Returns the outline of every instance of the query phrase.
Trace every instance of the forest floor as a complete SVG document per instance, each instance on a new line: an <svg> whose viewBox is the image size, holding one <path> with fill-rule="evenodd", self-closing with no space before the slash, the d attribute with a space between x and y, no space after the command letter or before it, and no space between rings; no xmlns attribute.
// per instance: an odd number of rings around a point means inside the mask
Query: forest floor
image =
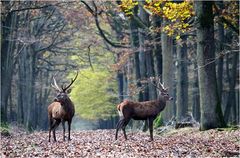
<svg viewBox="0 0 240 158"><path fill-rule="evenodd" d="M196 128L185 128L177 130L173 130L162 135L154 135L154 142L149 141L149 133L127 131L128 139L127 141L124 140L122 131L120 131L118 140L114 141L115 130L99 130L77 131L72 131L72 140L63 142L62 137L62 131L57 131L57 142L48 142L48 133L47 131L28 133L18 130L12 130L9 136L1 136L1 157L68 157L133 157L192 157L240 157L240 129L236 130L225 130L221 131L217 130L210 130L201 132Z"/></svg>

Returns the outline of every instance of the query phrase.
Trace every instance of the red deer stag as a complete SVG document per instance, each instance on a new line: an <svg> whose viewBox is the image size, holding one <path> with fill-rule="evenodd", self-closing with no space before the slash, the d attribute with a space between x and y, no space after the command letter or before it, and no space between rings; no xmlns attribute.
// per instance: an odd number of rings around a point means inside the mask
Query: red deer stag
<svg viewBox="0 0 240 158"><path fill-rule="evenodd" d="M153 78L151 78L151 82L150 83L154 85L158 90L159 94L157 99L156 100L140 102L129 101L127 100L124 101L118 105L117 104L117 109L119 113L120 119L116 126L116 131L115 138L117 141L118 133L120 127L123 131L125 139L127 140L127 138L125 128L131 119L138 120L148 120L149 124L150 138L152 142L153 140L153 122L160 112L163 111L166 105L166 101L173 100L173 98L169 96L167 88L164 88L164 85L160 83L159 79L157 84L156 86L153 82Z"/></svg>
<svg viewBox="0 0 240 158"><path fill-rule="evenodd" d="M70 142L70 138L71 122L75 112L74 105L68 96L68 93L70 93L71 89L69 89L76 79L78 75L78 73L77 73L74 79L73 78L68 86L61 86L61 88L60 89L54 77L53 76L53 80L54 84L51 83L51 85L58 93L53 103L48 106L48 110L49 126L49 141L50 143L51 136L51 132L52 130L53 134L54 141L56 141L55 130L62 121L63 131L63 139L65 142L65 121L69 122L68 123L68 139Z"/></svg>

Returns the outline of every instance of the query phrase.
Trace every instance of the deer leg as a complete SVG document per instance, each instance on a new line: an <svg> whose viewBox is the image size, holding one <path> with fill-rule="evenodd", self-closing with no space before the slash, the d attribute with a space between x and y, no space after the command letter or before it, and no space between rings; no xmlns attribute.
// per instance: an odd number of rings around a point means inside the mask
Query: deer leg
<svg viewBox="0 0 240 158"><path fill-rule="evenodd" d="M117 124L116 127L115 141L116 139L117 141L118 133L119 129L123 126L123 123L124 119L120 119Z"/></svg>
<svg viewBox="0 0 240 158"><path fill-rule="evenodd" d="M53 132L53 136L55 143L56 141L56 136L55 131L59 124L60 124L61 120L57 119L59 120L55 120L55 122L52 128Z"/></svg>
<svg viewBox="0 0 240 158"><path fill-rule="evenodd" d="M154 119L153 118L149 118L148 120L149 122L149 126L150 136L150 140L153 141L153 121Z"/></svg>
<svg viewBox="0 0 240 158"><path fill-rule="evenodd" d="M131 119L124 119L123 123L122 128L124 135L125 140L127 140L127 137L125 129L130 120Z"/></svg>
<svg viewBox="0 0 240 158"><path fill-rule="evenodd" d="M63 141L65 141L65 122L66 121L62 120L63 133Z"/></svg>
<svg viewBox="0 0 240 158"><path fill-rule="evenodd" d="M53 121L50 117L49 122L49 141L50 143L51 136L52 124L53 126Z"/></svg>
<svg viewBox="0 0 240 158"><path fill-rule="evenodd" d="M68 141L72 140L70 138L71 123L71 120L69 120L68 123Z"/></svg>
<svg viewBox="0 0 240 158"><path fill-rule="evenodd" d="M115 140L117 140L119 127L119 121L116 126L116 127Z"/></svg>

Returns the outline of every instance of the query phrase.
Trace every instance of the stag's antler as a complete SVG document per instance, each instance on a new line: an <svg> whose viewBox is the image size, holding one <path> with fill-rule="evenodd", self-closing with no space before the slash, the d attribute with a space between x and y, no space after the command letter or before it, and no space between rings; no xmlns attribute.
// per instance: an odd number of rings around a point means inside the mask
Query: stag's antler
<svg viewBox="0 0 240 158"><path fill-rule="evenodd" d="M164 87L164 82L162 85L160 77L154 78L155 77L150 77L150 83L154 86L161 91L166 90L168 89ZM158 81L157 82L157 84L154 83L154 79ZM159 80L157 80L157 79L158 79Z"/></svg>
<svg viewBox="0 0 240 158"><path fill-rule="evenodd" d="M69 88L70 88L70 86L74 83L77 78L78 74L78 71L74 79L72 79L70 84L64 88L62 86L62 90L65 91Z"/></svg>
<svg viewBox="0 0 240 158"><path fill-rule="evenodd" d="M55 89L59 91L61 91L61 90L57 84L57 83L54 76L53 75L54 86L51 82L51 86Z"/></svg>

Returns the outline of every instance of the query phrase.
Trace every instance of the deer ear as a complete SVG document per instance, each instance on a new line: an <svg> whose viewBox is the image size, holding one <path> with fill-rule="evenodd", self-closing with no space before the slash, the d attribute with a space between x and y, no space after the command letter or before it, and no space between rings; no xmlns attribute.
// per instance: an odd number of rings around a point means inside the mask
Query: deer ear
<svg viewBox="0 0 240 158"><path fill-rule="evenodd" d="M68 94L72 92L70 91L73 89L67 89L67 91L66 91Z"/></svg>

